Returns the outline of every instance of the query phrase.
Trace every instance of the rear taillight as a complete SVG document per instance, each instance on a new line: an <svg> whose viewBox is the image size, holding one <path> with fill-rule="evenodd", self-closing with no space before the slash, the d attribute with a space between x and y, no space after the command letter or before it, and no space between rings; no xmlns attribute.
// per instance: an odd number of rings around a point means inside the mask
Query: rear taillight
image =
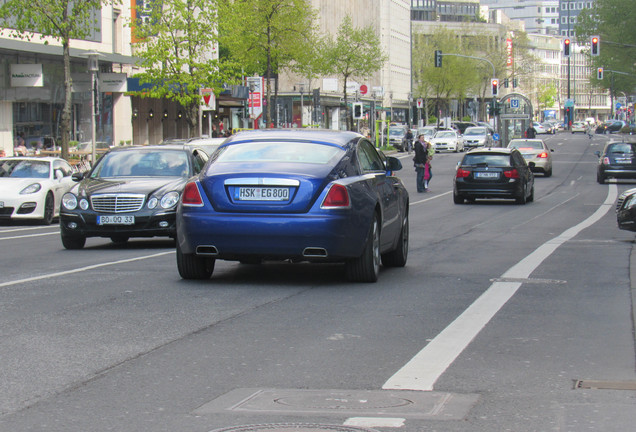
<svg viewBox="0 0 636 432"><path fill-rule="evenodd" d="M203 204L201 196L198 188L196 182L190 182L186 184L182 197L182 201L183 205L190 206L202 206Z"/></svg>
<svg viewBox="0 0 636 432"><path fill-rule="evenodd" d="M541 158L546 158L548 157L548 153L547 152L543 152L541 153L536 157Z"/></svg>
<svg viewBox="0 0 636 432"><path fill-rule="evenodd" d="M465 178L469 176L471 171L460 168L458 168L456 174L456 178Z"/></svg>
<svg viewBox="0 0 636 432"><path fill-rule="evenodd" d="M515 179L521 178L520 177L519 172L515 169L511 169L513 170L507 170L503 172L504 176L508 178Z"/></svg>
<svg viewBox="0 0 636 432"><path fill-rule="evenodd" d="M350 203L348 191L346 187L342 185L338 184L333 184L330 189L322 203L321 208L342 208L349 207Z"/></svg>

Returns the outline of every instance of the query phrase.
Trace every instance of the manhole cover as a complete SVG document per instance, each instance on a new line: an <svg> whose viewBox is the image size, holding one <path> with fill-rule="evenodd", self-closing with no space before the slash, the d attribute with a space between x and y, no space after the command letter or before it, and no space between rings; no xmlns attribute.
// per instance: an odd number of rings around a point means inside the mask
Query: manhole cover
<svg viewBox="0 0 636 432"><path fill-rule="evenodd" d="M217 429L210 432L258 432L262 431L273 432L323 432L327 431L332 432L378 432L373 429L354 427L336 425L320 424L299 424L289 423L287 424L268 424L256 425L236 426L227 428Z"/></svg>
<svg viewBox="0 0 636 432"><path fill-rule="evenodd" d="M402 407L414 404L410 400L385 394L367 394L337 393L333 392L332 394L316 394L300 393L293 396L274 399L275 403L291 407L317 409L338 410L372 410Z"/></svg>

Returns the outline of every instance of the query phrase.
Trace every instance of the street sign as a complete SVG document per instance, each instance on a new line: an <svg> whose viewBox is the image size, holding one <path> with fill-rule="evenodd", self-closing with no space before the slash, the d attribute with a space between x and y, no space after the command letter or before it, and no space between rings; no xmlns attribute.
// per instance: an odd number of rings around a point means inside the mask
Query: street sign
<svg viewBox="0 0 636 432"><path fill-rule="evenodd" d="M500 135L498 133L494 133L496 134L493 134L493 138L495 141L499 141L500 139Z"/></svg>
<svg viewBox="0 0 636 432"><path fill-rule="evenodd" d="M510 107L513 108L519 108L519 99L510 99Z"/></svg>
<svg viewBox="0 0 636 432"><path fill-rule="evenodd" d="M362 95L366 95L368 91L368 87L366 85L362 84L361 86L360 84L360 94Z"/></svg>
<svg viewBox="0 0 636 432"><path fill-rule="evenodd" d="M417 101L417 108L423 108L424 106L424 102L422 98L418 98Z"/></svg>
<svg viewBox="0 0 636 432"><path fill-rule="evenodd" d="M616 110L621 109L622 105L620 102L617 102L616 105L616 109L618 109Z"/></svg>
<svg viewBox="0 0 636 432"><path fill-rule="evenodd" d="M246 83L250 90L249 95L248 104L249 110L249 114L251 119L257 119L262 115L263 109L262 97L263 93L263 78L258 76L251 76L246 78Z"/></svg>
<svg viewBox="0 0 636 432"><path fill-rule="evenodd" d="M200 91L202 98L202 102L203 102L201 106L203 110L216 110L216 100L214 90L210 88L201 88Z"/></svg>

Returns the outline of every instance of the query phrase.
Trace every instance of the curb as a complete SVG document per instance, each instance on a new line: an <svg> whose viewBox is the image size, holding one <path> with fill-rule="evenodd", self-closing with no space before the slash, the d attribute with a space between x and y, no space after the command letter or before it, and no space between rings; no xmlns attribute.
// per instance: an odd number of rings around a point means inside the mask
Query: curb
<svg viewBox="0 0 636 432"><path fill-rule="evenodd" d="M636 243L633 241L630 257L630 276L631 298L632 324L632 330L635 341L636 341Z"/></svg>

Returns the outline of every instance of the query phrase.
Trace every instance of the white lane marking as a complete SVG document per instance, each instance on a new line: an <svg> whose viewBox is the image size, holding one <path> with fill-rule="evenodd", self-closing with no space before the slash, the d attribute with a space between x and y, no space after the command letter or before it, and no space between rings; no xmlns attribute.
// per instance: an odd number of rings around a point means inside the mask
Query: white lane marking
<svg viewBox="0 0 636 432"><path fill-rule="evenodd" d="M448 195L453 192L452 191L448 191L441 194L431 196L431 197L423 199L409 203L412 205L423 203L446 195Z"/></svg>
<svg viewBox="0 0 636 432"><path fill-rule="evenodd" d="M494 282L477 300L398 371L383 385L382 389L432 391L435 383L440 377L492 318L517 291L522 284L513 282ZM503 274L501 279L525 279L547 258L560 246L602 218L614 205L617 195L617 185L610 184L605 202L589 217L580 223L568 229L558 236L546 242Z"/></svg>
<svg viewBox="0 0 636 432"><path fill-rule="evenodd" d="M37 227L20 227L4 229L0 229L0 233L5 233L23 231L29 231L36 230L49 229L52 227L48 226L41 226Z"/></svg>
<svg viewBox="0 0 636 432"><path fill-rule="evenodd" d="M82 272L108 266L138 261L175 253L175 251L168 251L154 254L121 260L97 264L83 267L75 269L52 273L11 281L0 283L0 288L19 284L23 283L36 281L44 279Z"/></svg>
<svg viewBox="0 0 636 432"><path fill-rule="evenodd" d="M346 420L343 424L345 426L370 427L378 427L395 428L399 428L404 426L405 418L391 418L369 417L354 417Z"/></svg>
<svg viewBox="0 0 636 432"><path fill-rule="evenodd" d="M35 237L51 235L60 235L59 231L57 232L42 233L36 234L30 234L14 236L6 237L0 237L0 241L1 240L20 239L23 238Z"/></svg>

